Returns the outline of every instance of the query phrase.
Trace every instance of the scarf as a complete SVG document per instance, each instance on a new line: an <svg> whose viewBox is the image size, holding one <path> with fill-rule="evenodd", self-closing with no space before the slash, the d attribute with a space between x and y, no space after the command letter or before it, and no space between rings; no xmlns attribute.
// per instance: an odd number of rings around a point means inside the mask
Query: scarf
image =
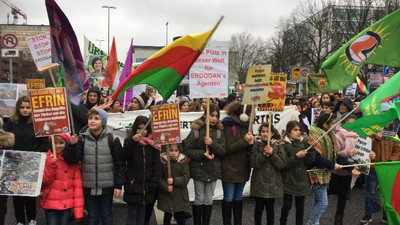
<svg viewBox="0 0 400 225"><path fill-rule="evenodd" d="M314 125L312 127L311 125L309 140L311 146L312 144L315 150L320 153L321 157L333 162L336 162L336 137L334 132L332 131L326 135L316 144L316 140L326 132ZM330 179L331 175L331 170L326 169L321 171L309 172L309 176L312 184L326 185L329 184Z"/></svg>
<svg viewBox="0 0 400 225"><path fill-rule="evenodd" d="M142 138L138 143L138 145L143 146L147 146L149 145L154 148L160 152L161 152L161 145L159 144L154 144L154 142L151 137L151 136L149 137L142 137Z"/></svg>

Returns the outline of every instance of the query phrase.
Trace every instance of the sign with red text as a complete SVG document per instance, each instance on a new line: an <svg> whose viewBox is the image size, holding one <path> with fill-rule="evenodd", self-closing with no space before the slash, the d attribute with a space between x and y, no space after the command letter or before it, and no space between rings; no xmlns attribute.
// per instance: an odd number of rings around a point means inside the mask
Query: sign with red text
<svg viewBox="0 0 400 225"><path fill-rule="evenodd" d="M203 98L218 97L222 98L227 97L228 87L228 58L229 48L225 46L221 46L219 47L206 47L198 58L192 66L189 73L190 96L194 98Z"/></svg>
<svg viewBox="0 0 400 225"><path fill-rule="evenodd" d="M28 89L45 89L45 80L43 79L26 79L27 90Z"/></svg>
<svg viewBox="0 0 400 225"><path fill-rule="evenodd" d="M285 102L286 96L286 91L287 75L285 74L280 74L272 73L270 76L270 84L268 94L268 102L264 104L258 105L258 111L283 111L284 109Z"/></svg>
<svg viewBox="0 0 400 225"><path fill-rule="evenodd" d="M269 88L271 65L263 65L261 66L251 66L248 71L246 81L246 85L244 89L244 93L242 103L245 104L265 104L267 101Z"/></svg>
<svg viewBox="0 0 400 225"><path fill-rule="evenodd" d="M31 54L36 66L38 72L40 72L59 66L59 64L55 63L52 62L51 49L50 39L50 35L51 34L47 33L46 34L42 34L35 36L27 38L27 41Z"/></svg>
<svg viewBox="0 0 400 225"><path fill-rule="evenodd" d="M176 143L180 143L182 142L180 129L179 110L178 104L163 104L158 111L154 115L154 113L159 106L157 105L151 107L151 111L153 115L152 122L152 126L153 140L158 143L162 145Z"/></svg>
<svg viewBox="0 0 400 225"><path fill-rule="evenodd" d="M45 89L29 90L29 95L31 102L32 112L32 116L35 134L36 137L54 135L71 132L68 113L66 95L65 88L53 88L49 89Z"/></svg>

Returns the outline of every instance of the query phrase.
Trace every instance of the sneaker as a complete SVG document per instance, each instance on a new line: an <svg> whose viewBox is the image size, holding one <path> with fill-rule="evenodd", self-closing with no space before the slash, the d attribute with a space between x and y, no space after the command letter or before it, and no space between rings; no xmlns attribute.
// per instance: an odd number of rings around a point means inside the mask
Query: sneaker
<svg viewBox="0 0 400 225"><path fill-rule="evenodd" d="M363 224L369 224L367 223L372 222L372 220L371 216L368 216L366 215L359 221Z"/></svg>
<svg viewBox="0 0 400 225"><path fill-rule="evenodd" d="M30 225L36 225L36 220L32 220L27 224Z"/></svg>
<svg viewBox="0 0 400 225"><path fill-rule="evenodd" d="M387 218L382 217L381 219L381 223L386 224L388 224Z"/></svg>

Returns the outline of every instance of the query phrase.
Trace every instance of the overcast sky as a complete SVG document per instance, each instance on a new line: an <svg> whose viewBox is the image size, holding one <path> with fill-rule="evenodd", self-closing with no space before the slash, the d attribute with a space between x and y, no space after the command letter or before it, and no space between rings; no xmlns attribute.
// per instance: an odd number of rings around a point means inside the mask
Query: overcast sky
<svg viewBox="0 0 400 225"><path fill-rule="evenodd" d="M103 9L102 5L114 6L118 9L111 9L110 15L111 21L110 25L111 41L115 35L118 55L119 56L127 54L130 38L134 38L134 45L146 45L163 46L166 42L166 22L168 22L168 43L172 42L172 37L193 33L200 33L212 28L223 14L224 19L212 37L215 41L229 41L232 34L240 33L247 30L255 36L266 39L275 33L279 19L289 16L298 5L300 0L194 0L143 0L139 1L133 0L58 0L57 2L68 18L77 35L80 45L83 45L83 34L98 46L99 42L95 39L104 40L101 44L102 50L107 51L107 34L108 14L107 9ZM8 0L22 10L28 16L28 24L49 24L44 0ZM0 23L7 24L7 14L11 11L4 3L0 2ZM119 57L120 62L126 59ZM23 21L21 16L18 23ZM10 23L13 18L10 14Z"/></svg>

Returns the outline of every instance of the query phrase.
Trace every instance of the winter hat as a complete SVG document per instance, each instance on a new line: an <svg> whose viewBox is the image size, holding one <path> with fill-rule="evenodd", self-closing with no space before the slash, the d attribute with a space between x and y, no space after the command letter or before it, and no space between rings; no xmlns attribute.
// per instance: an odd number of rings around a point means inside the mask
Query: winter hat
<svg viewBox="0 0 400 225"><path fill-rule="evenodd" d="M107 123L108 115L106 111L102 109L95 109L99 114L102 121L102 125L104 129L105 128Z"/></svg>
<svg viewBox="0 0 400 225"><path fill-rule="evenodd" d="M58 134L54 136L59 136L65 139L66 143L69 143L70 141L70 135L68 133L64 133L62 134Z"/></svg>
<svg viewBox="0 0 400 225"><path fill-rule="evenodd" d="M352 100L346 97L337 102L337 104L336 104L333 112L336 113L338 111L339 111L340 104L341 102L345 103L345 104L347 107L349 111L353 110L353 104Z"/></svg>
<svg viewBox="0 0 400 225"><path fill-rule="evenodd" d="M188 97L187 96L183 96L182 98L181 96L180 103L181 101L183 105L184 102L189 102L190 101Z"/></svg>

